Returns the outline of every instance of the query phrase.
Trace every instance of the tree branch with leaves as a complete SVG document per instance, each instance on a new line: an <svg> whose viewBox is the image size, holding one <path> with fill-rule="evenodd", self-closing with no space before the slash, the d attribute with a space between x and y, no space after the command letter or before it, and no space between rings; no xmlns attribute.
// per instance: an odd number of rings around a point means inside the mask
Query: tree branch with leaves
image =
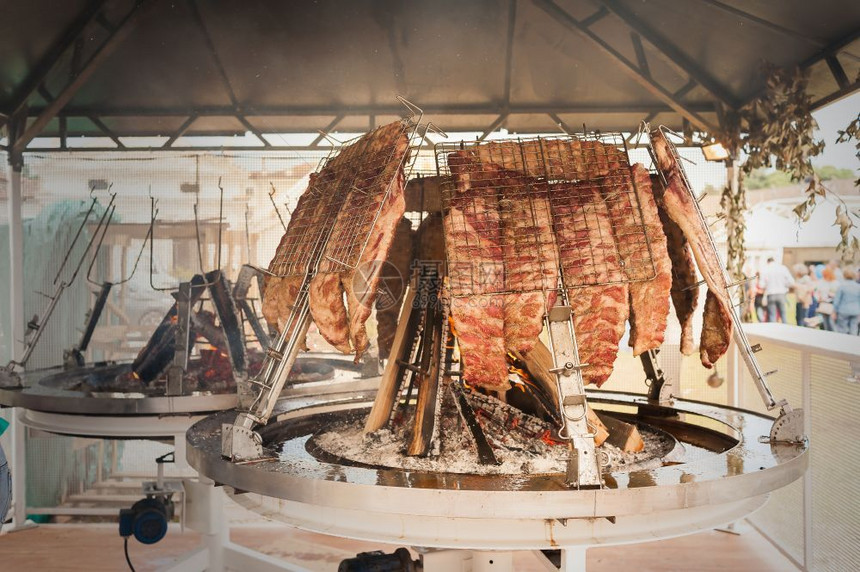
<svg viewBox="0 0 860 572"><path fill-rule="evenodd" d="M860 224L860 213L850 209L840 197L825 187L810 160L823 151L825 143L814 136L818 126L812 115L812 98L807 92L808 72L797 68L789 71L766 63L764 71L767 77L765 93L738 110L721 109L720 117L721 133L711 135L713 139L721 142L736 159L742 152L748 155L742 167L743 174L750 174L753 170L764 167L777 169L788 173L792 181L805 183L804 198L793 210L799 221L807 221L819 201L825 199L837 202L837 214L835 224L840 227L841 240L837 249L845 260L854 258L860 251L856 230ZM734 189L728 183L722 194L721 204L728 220L736 222L731 226L728 241L728 270L739 279L745 256L743 219L746 208L746 190L741 176L739 185ZM860 115L844 131L840 131L838 142L855 139L860 150Z"/></svg>

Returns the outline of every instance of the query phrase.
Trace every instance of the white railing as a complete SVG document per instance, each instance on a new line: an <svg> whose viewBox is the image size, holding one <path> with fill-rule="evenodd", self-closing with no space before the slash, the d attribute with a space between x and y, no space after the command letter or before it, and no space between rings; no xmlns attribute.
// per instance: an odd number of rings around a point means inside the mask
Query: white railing
<svg viewBox="0 0 860 572"><path fill-rule="evenodd" d="M747 324L745 328L751 343L763 346L757 357L765 371L778 370L766 378L776 398L787 398L792 406L804 408L805 431L810 440L810 468L804 478L772 494L768 505L747 519L801 569L815 571L854 570L860 561L860 498L857 492L860 471L860 337L780 324ZM735 347L728 357L728 404L762 412L766 411Z"/></svg>

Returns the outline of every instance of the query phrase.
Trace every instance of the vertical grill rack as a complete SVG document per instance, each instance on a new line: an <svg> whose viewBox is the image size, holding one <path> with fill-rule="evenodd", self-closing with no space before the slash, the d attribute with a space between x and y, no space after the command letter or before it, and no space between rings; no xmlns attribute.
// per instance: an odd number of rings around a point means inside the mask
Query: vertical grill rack
<svg viewBox="0 0 860 572"><path fill-rule="evenodd" d="M580 363L572 312L567 299L578 288L651 280L657 273L628 157L625 139L621 134L582 134L577 136L436 145L437 172L445 177L442 192L450 296L454 298L543 292L547 314L546 321L555 368L562 423L561 435L571 443L567 480L574 487L601 487L600 469L586 417L586 406L581 369L589 365Z"/></svg>
<svg viewBox="0 0 860 572"><path fill-rule="evenodd" d="M657 273L630 169L624 138L620 134L584 135L574 137L536 138L465 144L438 144L435 149L438 173L447 177L441 189L447 236L462 237L456 245L447 244L449 273L469 277L465 280L451 280L452 297L544 291L651 280ZM601 237L588 244L589 254L584 257L558 239L560 235L579 238ZM538 266L523 276L518 272L515 282L504 279L503 266L512 262ZM600 213L608 213L612 221L611 229L601 222ZM580 216L570 216L575 208Z"/></svg>
<svg viewBox="0 0 860 572"><path fill-rule="evenodd" d="M269 348L261 372L240 389L240 413L234 424L225 426L223 454L236 460L256 458L262 455L261 440L252 428L268 421L310 322L308 290L311 281L318 272L341 272L356 267L366 247L373 226L398 179L411 165L423 135L419 133L423 111L404 99L398 98L410 112L409 118L379 128L336 149L322 162L293 213L286 232L266 273L274 280L294 280L299 292L274 347Z"/></svg>
<svg viewBox="0 0 860 572"><path fill-rule="evenodd" d="M733 302L728 308L733 322L733 330L743 359L766 407L770 410L780 408L783 416L793 413L792 421L797 422L799 410L794 413L786 400L776 401L771 392L765 378L767 374L763 373L754 354L757 350L753 349L741 325L741 318ZM659 126L656 130L656 135L664 140L667 148L674 162L674 166L686 190L691 194L701 227L705 230L709 244L718 260L721 258L709 225L706 220L693 193L691 185L682 164L681 158L669 135L680 136L664 126ZM654 144L654 132L652 136L649 151L663 185L667 187L669 183L666 172L659 168L658 156ZM721 278L728 288L732 286L732 282L724 265L722 265L722 274ZM728 300L732 299L731 292L727 291Z"/></svg>

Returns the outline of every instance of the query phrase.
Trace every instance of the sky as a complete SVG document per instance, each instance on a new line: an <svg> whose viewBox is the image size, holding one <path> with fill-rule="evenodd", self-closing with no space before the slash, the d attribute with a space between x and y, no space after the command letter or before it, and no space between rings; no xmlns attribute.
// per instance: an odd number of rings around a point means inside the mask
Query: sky
<svg viewBox="0 0 860 572"><path fill-rule="evenodd" d="M854 170L860 168L860 161L857 157L856 141L835 144L839 130L844 130L848 125L860 112L860 92L855 92L854 94L812 113L818 123L819 129L817 136L825 141L825 148L822 154L812 160L814 166L830 165L841 168L846 168Z"/></svg>

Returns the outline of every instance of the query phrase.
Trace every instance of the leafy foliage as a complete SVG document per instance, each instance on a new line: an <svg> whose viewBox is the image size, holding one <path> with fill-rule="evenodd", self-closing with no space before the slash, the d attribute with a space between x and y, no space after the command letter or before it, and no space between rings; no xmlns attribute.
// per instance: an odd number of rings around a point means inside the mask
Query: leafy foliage
<svg viewBox="0 0 860 572"><path fill-rule="evenodd" d="M855 146L857 150L856 156L860 161L860 113L858 113L857 117L843 130L838 131L838 136L836 143L848 142L852 140L856 141ZM860 186L860 177L855 182L856 186ZM858 74L858 81L860 81L860 74Z"/></svg>
<svg viewBox="0 0 860 572"><path fill-rule="evenodd" d="M741 170L737 188L733 190L730 181L722 191L720 205L727 221L727 244L729 256L727 262L727 269L732 277L737 280L742 280L744 276L743 268L745 260L745 233L746 229L745 214L748 207L743 183L745 174Z"/></svg>
<svg viewBox="0 0 860 572"><path fill-rule="evenodd" d="M860 218L822 184L822 175L813 168L811 159L824 151L824 141L818 140L813 135L818 126L811 114L812 97L807 93L808 72L800 69L782 69L766 63L764 71L767 76L765 93L737 111L721 110L722 133L713 135L737 157L742 149L749 156L742 167L745 174L749 175L761 169L775 168L786 173L791 182L805 183L805 199L793 209L799 220L807 221L819 200L830 197L840 202L835 225L839 226L842 239L837 247L844 259L850 259L860 252L860 245L853 232ZM723 192L722 204L728 219L742 214L745 207L745 188L742 183L734 193L728 186ZM731 233L740 235L729 241L728 266L732 272L743 265L743 224ZM860 121L856 120L841 133L838 141L856 139L860 150Z"/></svg>

